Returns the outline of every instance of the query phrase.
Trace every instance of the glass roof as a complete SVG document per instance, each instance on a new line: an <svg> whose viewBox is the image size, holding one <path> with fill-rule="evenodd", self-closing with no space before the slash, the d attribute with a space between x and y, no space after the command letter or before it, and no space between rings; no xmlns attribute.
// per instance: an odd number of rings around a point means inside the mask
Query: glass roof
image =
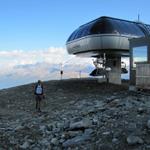
<svg viewBox="0 0 150 150"><path fill-rule="evenodd" d="M128 21L114 18L106 17L101 17L97 19L86 24L81 26L72 33L68 39L67 42L72 41L76 39L78 39L89 35L98 34L113 34L129 36L135 36L142 37L140 36L150 35L150 25L142 24L144 23L134 22Z"/></svg>

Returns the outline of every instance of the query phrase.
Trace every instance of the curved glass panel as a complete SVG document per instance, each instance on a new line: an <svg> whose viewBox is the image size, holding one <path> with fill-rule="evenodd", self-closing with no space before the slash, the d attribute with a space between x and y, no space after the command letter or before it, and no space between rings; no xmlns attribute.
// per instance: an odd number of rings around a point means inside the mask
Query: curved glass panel
<svg viewBox="0 0 150 150"><path fill-rule="evenodd" d="M86 24L81 26L71 34L72 35L68 38L67 42L83 37L88 35L97 34L120 34L130 36L145 36L145 34L149 34L150 36L150 26L148 25L143 24L143 25L137 23L124 20L117 19L113 18L106 17L102 17L98 19Z"/></svg>
<svg viewBox="0 0 150 150"><path fill-rule="evenodd" d="M118 33L125 35L131 35L134 36L132 35L137 36L145 36L143 32L141 30L135 23L126 21L118 20L109 19L111 20L111 23L113 27L116 31Z"/></svg>
<svg viewBox="0 0 150 150"><path fill-rule="evenodd" d="M141 23L139 23L137 24L146 35L150 35L150 25L148 25Z"/></svg>
<svg viewBox="0 0 150 150"><path fill-rule="evenodd" d="M71 34L67 41L67 42L80 38L91 34L90 31L91 27L92 27L94 22L90 22L92 23L89 23L80 27Z"/></svg>
<svg viewBox="0 0 150 150"><path fill-rule="evenodd" d="M112 33L114 30L112 26L109 21L110 20L108 20L104 18L103 18L99 20L93 25L93 27L91 29L91 34L101 34L108 33Z"/></svg>
<svg viewBox="0 0 150 150"><path fill-rule="evenodd" d="M67 41L71 41L74 40L75 37L78 30L78 29L74 31L70 36Z"/></svg>

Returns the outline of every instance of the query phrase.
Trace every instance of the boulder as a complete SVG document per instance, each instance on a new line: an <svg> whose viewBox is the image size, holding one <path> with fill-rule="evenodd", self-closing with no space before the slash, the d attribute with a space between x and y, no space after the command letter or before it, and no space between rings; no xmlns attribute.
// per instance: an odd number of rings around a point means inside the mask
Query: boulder
<svg viewBox="0 0 150 150"><path fill-rule="evenodd" d="M127 137L127 143L130 145L143 144L144 143L142 139L140 137L131 135Z"/></svg>

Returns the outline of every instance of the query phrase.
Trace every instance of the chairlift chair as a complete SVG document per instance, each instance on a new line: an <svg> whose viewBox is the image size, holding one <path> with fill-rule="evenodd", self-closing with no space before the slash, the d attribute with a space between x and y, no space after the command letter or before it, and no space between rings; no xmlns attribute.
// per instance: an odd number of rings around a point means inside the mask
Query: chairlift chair
<svg viewBox="0 0 150 150"><path fill-rule="evenodd" d="M125 62L121 62L121 74L127 74L128 72L127 68L126 67L126 63Z"/></svg>

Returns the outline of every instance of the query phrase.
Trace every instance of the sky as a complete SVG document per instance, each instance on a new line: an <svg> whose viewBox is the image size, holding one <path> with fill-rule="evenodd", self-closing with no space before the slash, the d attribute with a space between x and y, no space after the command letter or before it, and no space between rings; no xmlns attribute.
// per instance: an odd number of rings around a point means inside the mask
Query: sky
<svg viewBox="0 0 150 150"><path fill-rule="evenodd" d="M73 56L68 55L65 44L67 39L73 31L81 25L102 16L107 16L134 21L138 19L138 13L140 16L140 20L145 23L150 24L149 10L150 2L149 0L127 0L123 1L119 0L0 0L0 70L1 68L0 77L0 81L1 83L0 88L5 88L34 81L40 78L47 80L51 78L52 70L56 70L60 68L60 64L66 64L67 61L70 66L70 70L68 68L68 72L72 75L71 71L76 70L78 68L77 72L82 69L87 67L89 64L89 68L92 66L91 59L80 59ZM57 65L57 69L53 69L56 67ZM42 73L40 69L43 71Z"/></svg>

